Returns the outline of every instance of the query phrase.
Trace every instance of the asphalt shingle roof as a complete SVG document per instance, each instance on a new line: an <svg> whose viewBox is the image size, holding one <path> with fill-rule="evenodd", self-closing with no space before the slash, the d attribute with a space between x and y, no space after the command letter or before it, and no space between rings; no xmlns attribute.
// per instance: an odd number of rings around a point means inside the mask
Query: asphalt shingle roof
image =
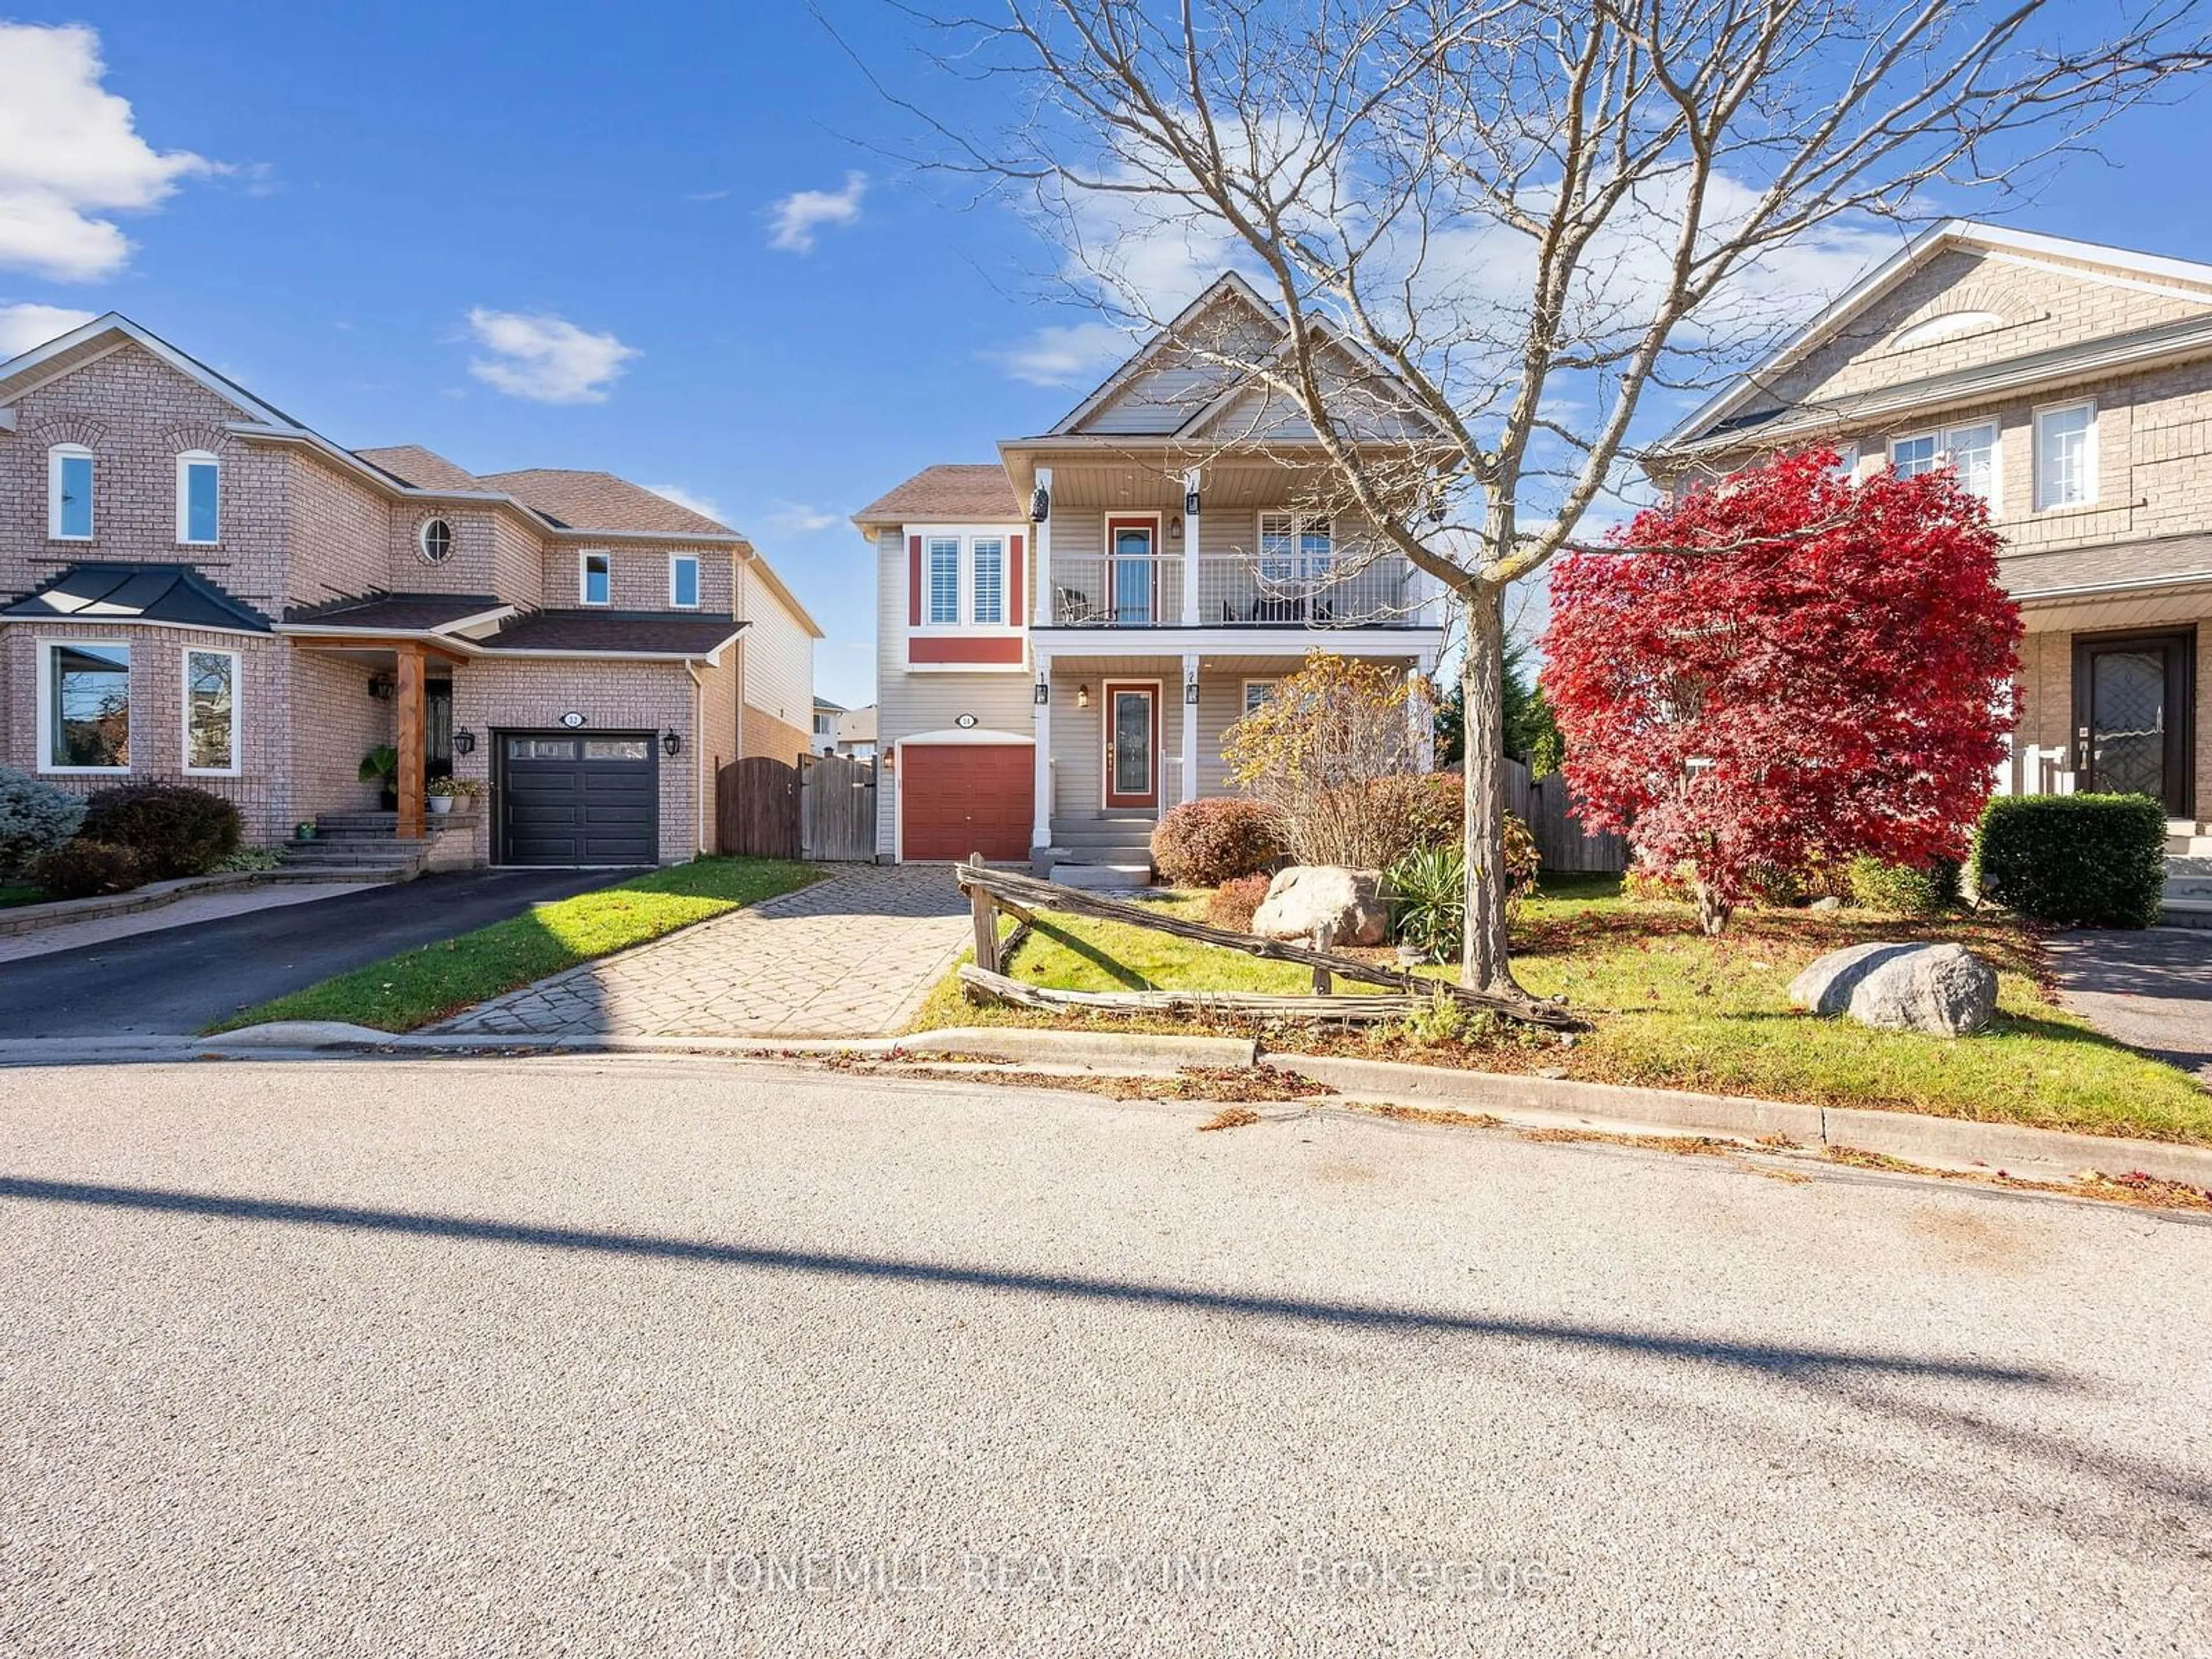
<svg viewBox="0 0 2212 1659"><path fill-rule="evenodd" d="M480 486L509 494L562 526L577 529L725 536L732 540L741 539L729 527L630 482L603 471L552 469L531 469L482 476Z"/></svg>
<svg viewBox="0 0 2212 1659"><path fill-rule="evenodd" d="M356 450L354 453L362 459L410 485L424 489L476 491L485 489L484 482L441 455L418 446L406 445Z"/></svg>
<svg viewBox="0 0 2212 1659"><path fill-rule="evenodd" d="M380 592L287 610L285 619L288 623L319 623L336 628L374 628L404 631L431 630L462 619L501 609L507 603L493 596L409 592Z"/></svg>
<svg viewBox="0 0 2212 1659"><path fill-rule="evenodd" d="M706 658L734 637L747 625L725 614L676 616L666 613L555 610L533 612L509 623L495 635L475 642L486 652L547 650Z"/></svg>
<svg viewBox="0 0 2212 1659"><path fill-rule="evenodd" d="M1003 466L996 463L939 465L927 467L853 515L855 524L864 525L933 520L977 520L986 522L1016 520L1026 516Z"/></svg>

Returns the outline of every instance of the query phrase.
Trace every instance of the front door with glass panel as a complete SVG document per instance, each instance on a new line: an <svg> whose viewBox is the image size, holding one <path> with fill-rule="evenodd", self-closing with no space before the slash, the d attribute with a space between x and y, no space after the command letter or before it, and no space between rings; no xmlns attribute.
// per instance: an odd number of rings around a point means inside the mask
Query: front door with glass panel
<svg viewBox="0 0 2212 1659"><path fill-rule="evenodd" d="M1157 719L1158 687L1154 685L1108 683L1104 685L1105 747L1105 805L1109 809L1155 807L1158 805L1158 734Z"/></svg>
<svg viewBox="0 0 2212 1659"><path fill-rule="evenodd" d="M2194 635L2185 633L2119 637L2077 636L2075 642L2075 763L2078 788L2085 792L2145 794L2160 801L2173 817L2193 817L2191 757Z"/></svg>
<svg viewBox="0 0 2212 1659"><path fill-rule="evenodd" d="M1109 519L1108 522L1112 622L1121 626L1153 626L1157 622L1158 573L1155 540L1158 524L1152 519Z"/></svg>

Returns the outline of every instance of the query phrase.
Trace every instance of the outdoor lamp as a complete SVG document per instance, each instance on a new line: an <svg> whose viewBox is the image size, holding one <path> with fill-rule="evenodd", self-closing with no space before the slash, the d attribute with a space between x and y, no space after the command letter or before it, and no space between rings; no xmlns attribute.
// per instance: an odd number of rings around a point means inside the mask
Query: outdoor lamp
<svg viewBox="0 0 2212 1659"><path fill-rule="evenodd" d="M1050 689L1048 682L1041 678L1036 684L1033 691L1033 702L1038 706L1047 705L1049 702Z"/></svg>
<svg viewBox="0 0 2212 1659"><path fill-rule="evenodd" d="M1046 522L1048 518L1050 504L1050 492L1042 485L1034 489L1030 502L1030 517L1033 522L1041 524Z"/></svg>
<svg viewBox="0 0 2212 1659"><path fill-rule="evenodd" d="M1201 509L1201 497L1200 492L1195 489L1187 491L1184 499L1184 514L1189 516L1200 516Z"/></svg>
<svg viewBox="0 0 2212 1659"><path fill-rule="evenodd" d="M1091 706L1091 696L1089 685L1085 683L1079 685L1077 696L1077 705L1079 708L1086 709Z"/></svg>
<svg viewBox="0 0 2212 1659"><path fill-rule="evenodd" d="M678 755L682 747L682 740L678 733L672 729L664 733L661 741L661 745L665 755L672 758Z"/></svg>
<svg viewBox="0 0 2212 1659"><path fill-rule="evenodd" d="M1185 683L1183 701L1187 706L1197 706L1200 702L1200 684L1196 679L1189 679Z"/></svg>
<svg viewBox="0 0 2212 1659"><path fill-rule="evenodd" d="M396 678L392 675L380 672L370 674L368 684L368 693L373 700L389 701L394 697L396 691Z"/></svg>
<svg viewBox="0 0 2212 1659"><path fill-rule="evenodd" d="M464 755L472 753L476 746L476 737L472 732L465 729L459 729L452 733L452 745L455 753Z"/></svg>
<svg viewBox="0 0 2212 1659"><path fill-rule="evenodd" d="M1179 516L1170 516L1169 526L1169 536L1171 540L1181 541L1183 536L1183 520Z"/></svg>

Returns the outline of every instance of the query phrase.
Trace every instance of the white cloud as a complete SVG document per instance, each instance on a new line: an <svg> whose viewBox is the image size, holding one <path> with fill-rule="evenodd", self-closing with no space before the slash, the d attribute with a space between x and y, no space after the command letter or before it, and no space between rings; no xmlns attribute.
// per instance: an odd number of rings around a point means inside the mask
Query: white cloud
<svg viewBox="0 0 2212 1659"><path fill-rule="evenodd" d="M628 362L641 354L609 333L592 334L556 315L507 313L477 307L468 313L471 337L495 356L471 360L468 370L477 379L513 396L554 404L605 402L613 381L623 374Z"/></svg>
<svg viewBox="0 0 2212 1659"><path fill-rule="evenodd" d="M1044 386L1089 386L1135 351L1138 342L1128 331L1103 321L1038 329L1020 347L984 353L985 359L996 363L1014 379Z"/></svg>
<svg viewBox="0 0 2212 1659"><path fill-rule="evenodd" d="M214 163L187 151L156 152L137 134L130 102L100 88L104 70L97 31L79 23L58 27L0 23L0 266L18 266L62 281L92 281L116 275L127 264L133 245L106 213L158 207L186 176L219 171Z"/></svg>
<svg viewBox="0 0 2212 1659"><path fill-rule="evenodd" d="M0 306L0 360L11 358L93 320L94 313L27 301Z"/></svg>
<svg viewBox="0 0 2212 1659"><path fill-rule="evenodd" d="M812 533L829 528L839 523L840 520L837 514L804 504L780 500L769 517L769 524L776 530L794 533Z"/></svg>
<svg viewBox="0 0 2212 1659"><path fill-rule="evenodd" d="M811 252L815 245L815 231L823 225L848 225L857 221L868 179L862 172L848 172L842 189L837 191L801 191L778 199L769 210L771 227L769 246L779 250L804 253Z"/></svg>
<svg viewBox="0 0 2212 1659"><path fill-rule="evenodd" d="M667 483L647 483L643 486L647 490L692 512L718 521L722 520L721 509L713 499L691 492L678 485Z"/></svg>

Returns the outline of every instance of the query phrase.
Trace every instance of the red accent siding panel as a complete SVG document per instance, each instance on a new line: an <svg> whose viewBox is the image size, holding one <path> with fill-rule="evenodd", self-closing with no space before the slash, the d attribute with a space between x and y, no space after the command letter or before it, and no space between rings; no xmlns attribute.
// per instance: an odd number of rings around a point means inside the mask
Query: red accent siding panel
<svg viewBox="0 0 2212 1659"><path fill-rule="evenodd" d="M1008 622L1018 629L1026 622L1026 613L1024 605L1026 562L1024 538L1019 534L1011 537L1008 583L1009 612Z"/></svg>
<svg viewBox="0 0 2212 1659"><path fill-rule="evenodd" d="M975 852L992 860L1021 860L1029 857L1033 824L1034 752L1029 746L1011 744L902 744L898 783L904 860L963 860Z"/></svg>
<svg viewBox="0 0 2212 1659"><path fill-rule="evenodd" d="M922 616L922 541L919 536L909 536L908 546L909 626L920 626Z"/></svg>
<svg viewBox="0 0 2212 1659"><path fill-rule="evenodd" d="M916 636L909 638L908 653L909 664L957 664L994 665L1019 664L1023 659L1023 642L1018 637L962 636Z"/></svg>

